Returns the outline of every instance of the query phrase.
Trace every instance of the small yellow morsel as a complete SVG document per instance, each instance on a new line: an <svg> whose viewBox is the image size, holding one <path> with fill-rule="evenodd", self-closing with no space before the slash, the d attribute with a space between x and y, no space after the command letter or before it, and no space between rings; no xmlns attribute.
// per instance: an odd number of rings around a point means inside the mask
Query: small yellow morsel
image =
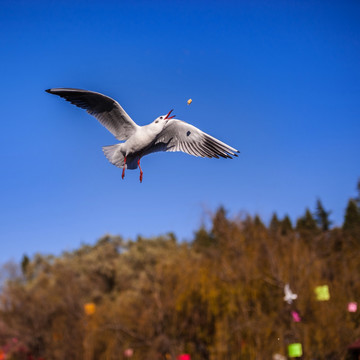
<svg viewBox="0 0 360 360"><path fill-rule="evenodd" d="M192 103L192 99L189 99L187 102L188 106L189 105Z"/></svg>
<svg viewBox="0 0 360 360"><path fill-rule="evenodd" d="M84 310L87 316L88 315L93 315L95 313L96 309L96 305L93 303L88 303L84 304Z"/></svg>

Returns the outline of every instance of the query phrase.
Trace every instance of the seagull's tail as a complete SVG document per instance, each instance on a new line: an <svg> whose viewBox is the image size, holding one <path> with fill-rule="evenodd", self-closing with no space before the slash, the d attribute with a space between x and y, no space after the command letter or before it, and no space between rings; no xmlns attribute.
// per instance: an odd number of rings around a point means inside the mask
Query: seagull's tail
<svg viewBox="0 0 360 360"><path fill-rule="evenodd" d="M115 144L117 145L105 146L102 148L104 153L104 154L109 161L109 162L118 167L123 167L124 165L124 157L120 150L120 148L121 144Z"/></svg>
<svg viewBox="0 0 360 360"><path fill-rule="evenodd" d="M105 155L109 162L116 166L120 168L124 168L124 156L120 150L120 148L122 144L120 143L121 144L117 144L109 146L105 146L102 148ZM125 167L127 169L135 169L138 167L137 162L138 158L137 157L129 156L127 159Z"/></svg>

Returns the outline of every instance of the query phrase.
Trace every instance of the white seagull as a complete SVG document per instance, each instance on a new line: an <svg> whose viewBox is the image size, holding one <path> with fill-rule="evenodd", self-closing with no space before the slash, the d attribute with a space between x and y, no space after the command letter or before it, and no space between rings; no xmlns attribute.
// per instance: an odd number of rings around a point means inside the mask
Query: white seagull
<svg viewBox="0 0 360 360"><path fill-rule="evenodd" d="M288 304L292 304L290 303L294 302L292 301L297 299L297 294L293 293L290 288L289 283L285 284L284 291L285 295L284 299Z"/></svg>
<svg viewBox="0 0 360 360"><path fill-rule="evenodd" d="M181 151L191 155L210 158L215 157L232 158L232 156L236 156L239 151L203 132L197 128L181 120L174 119L175 116L170 116L172 110L165 115L161 115L148 125L142 126L137 125L125 111L118 102L111 98L100 93L85 90L68 88L54 88L46 90L46 92L57 95L77 106L84 109L93 116L119 140L124 142L109 146L104 146L103 151L108 160L117 167L122 168L122 179L125 175L125 169L136 169L138 166L140 170L140 182L142 182L143 172L140 166L140 159L144 156L154 152L163 151L173 152L177 151Z"/></svg>

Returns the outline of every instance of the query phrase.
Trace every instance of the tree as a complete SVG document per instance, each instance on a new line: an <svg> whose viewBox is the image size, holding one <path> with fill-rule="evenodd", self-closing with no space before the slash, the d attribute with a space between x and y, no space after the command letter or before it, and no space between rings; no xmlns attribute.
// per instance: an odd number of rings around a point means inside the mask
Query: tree
<svg viewBox="0 0 360 360"><path fill-rule="evenodd" d="M331 213L331 211L326 211L323 206L320 199L318 199L316 204L316 208L315 217L316 222L322 230L323 231L328 231L332 223L333 222L329 220L329 216Z"/></svg>
<svg viewBox="0 0 360 360"><path fill-rule="evenodd" d="M203 225L195 234L195 237L193 241L193 248L200 251L210 247L216 244L214 238L208 232L205 228Z"/></svg>
<svg viewBox="0 0 360 360"><path fill-rule="evenodd" d="M292 224L290 219L288 215L285 215L285 216L281 222L281 233L282 235L286 235L291 232L293 228L292 229Z"/></svg>
<svg viewBox="0 0 360 360"><path fill-rule="evenodd" d="M273 213L272 217L270 221L269 228L272 233L277 233L278 229L279 230L281 223L278 218L276 213Z"/></svg>
<svg viewBox="0 0 360 360"><path fill-rule="evenodd" d="M257 227L263 229L265 228L265 226L262 221L259 215L257 213L254 218L254 223L255 227Z"/></svg>
<svg viewBox="0 0 360 360"><path fill-rule="evenodd" d="M22 259L21 264L21 268L23 275L26 275L27 269L28 266L30 261L29 257L25 254Z"/></svg>
<svg viewBox="0 0 360 360"><path fill-rule="evenodd" d="M356 230L360 228L360 212L355 200L354 199L350 199L347 206L345 214L344 224L343 225L343 229L347 231L351 231Z"/></svg>
<svg viewBox="0 0 360 360"><path fill-rule="evenodd" d="M359 179L357 184L357 188L358 194L356 198L355 199L356 202L359 209L360 209L360 179Z"/></svg>
<svg viewBox="0 0 360 360"><path fill-rule="evenodd" d="M318 230L316 222L311 213L309 209L307 208L305 212L305 215L297 220L296 229L299 231L308 231L312 232Z"/></svg>
<svg viewBox="0 0 360 360"><path fill-rule="evenodd" d="M213 222L212 233L215 237L220 236L224 229L228 224L227 216L227 212L224 207L220 206L217 210L213 218Z"/></svg>

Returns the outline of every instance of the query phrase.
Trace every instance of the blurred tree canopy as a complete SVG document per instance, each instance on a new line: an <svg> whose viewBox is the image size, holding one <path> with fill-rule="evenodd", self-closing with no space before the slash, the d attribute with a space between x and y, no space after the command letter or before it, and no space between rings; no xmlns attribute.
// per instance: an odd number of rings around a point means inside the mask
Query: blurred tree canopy
<svg viewBox="0 0 360 360"><path fill-rule="evenodd" d="M126 349L133 349L132 360L175 359L180 353L189 353L193 360L271 359L275 353L287 355L287 346L294 342L301 342L304 352L303 359L345 359L347 345L360 337L360 312L351 313L347 312L347 303L360 300L359 274L360 270L360 212L358 199L350 199L346 210L343 227L330 229L329 211L325 211L319 199L316 206L315 220L308 208L293 228L288 215L280 220L275 213L267 227L259 216L231 220L222 206L213 216L210 230L202 226L195 234L191 243L179 243L173 234L148 239L140 237L131 241L125 241L119 236L104 236L94 246L84 245L75 251L56 256L35 255L31 258L25 255L21 263L3 285L0 294L0 348L6 349L7 359L86 359L126 359ZM330 301L316 301L314 289L323 284L329 285ZM284 301L284 286L287 282L298 297L291 305ZM297 311L303 320L295 324L290 311ZM85 304L91 305L92 313L85 313Z"/></svg>

